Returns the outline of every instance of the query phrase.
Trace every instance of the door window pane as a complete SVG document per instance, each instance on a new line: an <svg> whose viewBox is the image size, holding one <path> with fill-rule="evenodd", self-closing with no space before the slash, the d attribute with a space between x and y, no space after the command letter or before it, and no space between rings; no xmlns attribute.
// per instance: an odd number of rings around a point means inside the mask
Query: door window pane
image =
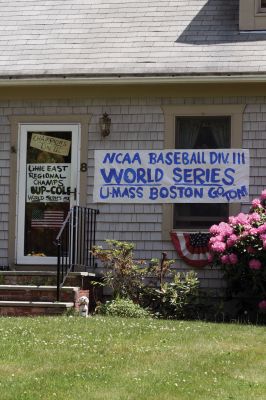
<svg viewBox="0 0 266 400"><path fill-rule="evenodd" d="M230 126L231 124L230 117L176 117L176 133L175 138L176 148L181 149L207 149L230 148ZM187 203L183 204L174 204L174 220L173 225L174 229L193 229L198 230L203 229L207 229L213 224L225 220L228 216L229 208L229 204L206 204L202 203L196 204L191 204Z"/></svg>
<svg viewBox="0 0 266 400"><path fill-rule="evenodd" d="M24 256L35 256L55 257L57 250L54 242L62 224L69 210L70 196L71 146L72 132L27 132L26 176L25 211L25 229Z"/></svg>

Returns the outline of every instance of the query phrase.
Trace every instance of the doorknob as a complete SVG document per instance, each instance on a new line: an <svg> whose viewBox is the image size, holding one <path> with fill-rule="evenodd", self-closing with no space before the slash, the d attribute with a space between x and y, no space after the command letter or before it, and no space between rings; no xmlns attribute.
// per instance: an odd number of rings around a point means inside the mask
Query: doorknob
<svg viewBox="0 0 266 400"><path fill-rule="evenodd" d="M69 192L69 194L74 194L74 199L76 202L77 198L77 188L74 188L74 190Z"/></svg>

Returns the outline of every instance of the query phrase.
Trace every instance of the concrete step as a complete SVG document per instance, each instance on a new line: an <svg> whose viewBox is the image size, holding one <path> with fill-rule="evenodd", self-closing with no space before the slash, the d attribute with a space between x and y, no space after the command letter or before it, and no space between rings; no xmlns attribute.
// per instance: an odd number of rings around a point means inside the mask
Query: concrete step
<svg viewBox="0 0 266 400"><path fill-rule="evenodd" d="M57 286L48 286L26 285L0 285L0 301L34 301L49 302L53 302L57 300ZM60 294L60 300L64 302L74 302L77 307L78 304L78 299L82 296L89 296L89 290L84 290L77 287L66 287L66 286L61 289Z"/></svg>
<svg viewBox="0 0 266 400"><path fill-rule="evenodd" d="M45 302L35 301L37 302L31 301L0 301L0 316L29 316L52 315L61 315L72 309L74 310L74 302Z"/></svg>

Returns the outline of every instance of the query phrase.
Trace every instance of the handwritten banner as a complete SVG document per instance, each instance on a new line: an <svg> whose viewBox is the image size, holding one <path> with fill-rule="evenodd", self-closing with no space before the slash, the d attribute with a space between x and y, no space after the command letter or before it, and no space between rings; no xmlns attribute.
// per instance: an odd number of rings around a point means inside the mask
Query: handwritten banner
<svg viewBox="0 0 266 400"><path fill-rule="evenodd" d="M30 145L31 147L44 151L55 154L58 154L63 156L67 156L69 153L71 142L71 141L55 137L45 135L36 133L32 133L32 135Z"/></svg>
<svg viewBox="0 0 266 400"><path fill-rule="evenodd" d="M151 151L144 150L138 151L95 150L95 166L93 202L117 203L221 203L249 201L249 151L244 149L186 150L175 150Z"/></svg>
<svg viewBox="0 0 266 400"><path fill-rule="evenodd" d="M33 202L70 202L70 170L71 164L69 163L62 164L27 164L27 185L26 202L30 203Z"/></svg>

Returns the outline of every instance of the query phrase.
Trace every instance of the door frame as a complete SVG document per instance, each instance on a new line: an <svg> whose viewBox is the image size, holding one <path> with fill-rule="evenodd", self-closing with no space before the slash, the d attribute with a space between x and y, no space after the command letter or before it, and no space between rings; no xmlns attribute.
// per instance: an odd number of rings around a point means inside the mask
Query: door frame
<svg viewBox="0 0 266 400"><path fill-rule="evenodd" d="M51 265L55 265L57 261L57 257L40 257L35 257L24 255L25 237L25 212L26 206L25 195L27 187L27 176L26 172L27 160L27 135L29 131L50 133L55 132L71 132L71 172L70 185L72 193L70 197L69 205L70 209L73 205L79 205L79 178L80 172L78 167L79 165L80 141L80 124L30 124L20 123L19 128L18 157L17 184L17 191L16 195L17 199L17 208L16 212L17 216L16 227L16 255L15 259L17 264L25 264L30 265L34 264ZM74 200L73 191L76 186L76 198Z"/></svg>
<svg viewBox="0 0 266 400"><path fill-rule="evenodd" d="M39 116L34 116L10 117L11 127L10 158L10 195L8 229L8 253L9 265L12 269L17 264L17 254L16 250L17 244L17 221L18 179L19 154L18 147L20 139L19 133L20 131L20 125L58 125L59 130L62 125L78 125L80 134L78 170L79 172L79 205L86 206L87 204L87 180L88 172L79 168L79 164L88 164L88 128L91 117L91 115L81 115ZM32 260L32 262L27 264L35 265L40 267L43 265L51 265L50 260L47 264L42 260ZM25 265L24 263L20 265Z"/></svg>

